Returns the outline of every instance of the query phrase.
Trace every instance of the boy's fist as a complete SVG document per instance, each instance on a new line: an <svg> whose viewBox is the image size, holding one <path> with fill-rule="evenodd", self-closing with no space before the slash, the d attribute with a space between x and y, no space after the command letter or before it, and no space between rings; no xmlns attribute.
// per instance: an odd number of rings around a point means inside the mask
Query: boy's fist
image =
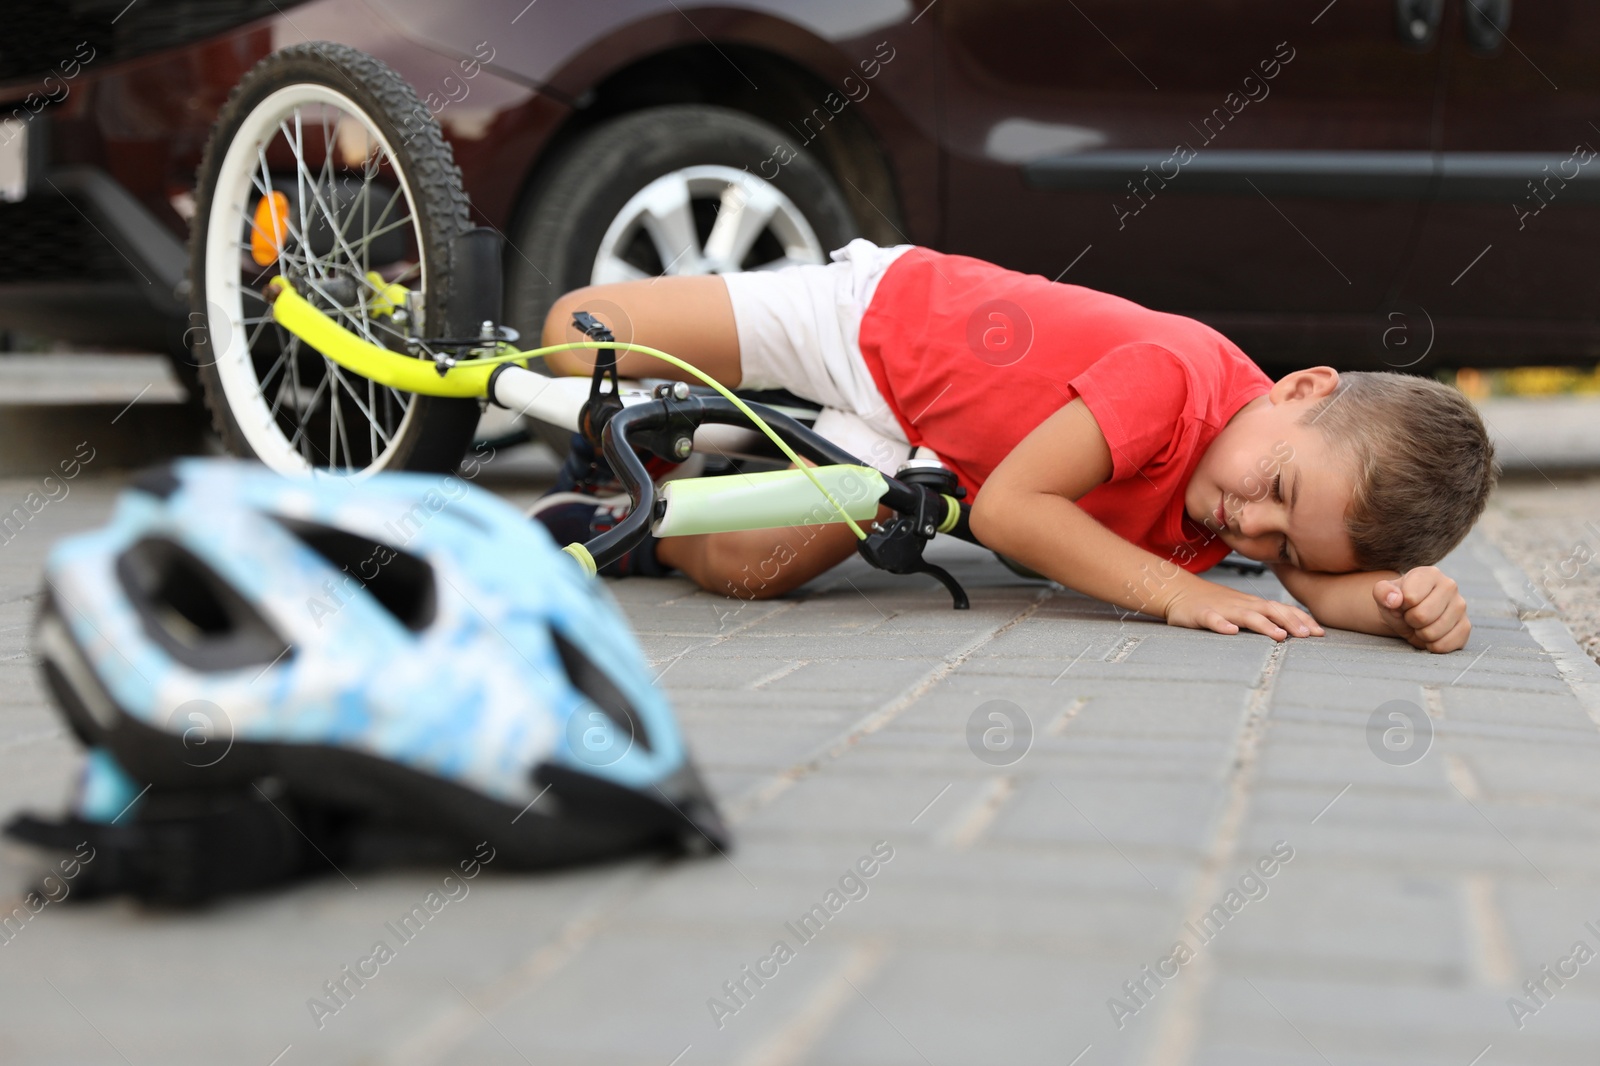
<svg viewBox="0 0 1600 1066"><path fill-rule="evenodd" d="M1471 630L1466 601L1458 591L1457 583L1433 565L1410 569L1398 579L1379 580L1373 587L1373 594L1383 620L1395 634L1416 647L1437 653L1451 652L1464 646Z"/></svg>

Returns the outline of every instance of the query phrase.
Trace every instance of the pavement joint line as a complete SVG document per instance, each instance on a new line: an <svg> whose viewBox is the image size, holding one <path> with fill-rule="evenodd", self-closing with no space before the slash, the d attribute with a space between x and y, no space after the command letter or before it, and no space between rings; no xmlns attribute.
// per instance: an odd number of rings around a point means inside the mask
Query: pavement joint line
<svg viewBox="0 0 1600 1066"><path fill-rule="evenodd" d="M1223 870L1236 850L1250 802L1254 773L1264 738L1272 697L1286 657L1288 641L1274 644L1247 700L1235 738L1234 757L1227 784L1226 799L1201 859L1189 900L1176 924L1180 928L1200 920L1218 893ZM1192 979L1177 986L1174 997L1164 1002L1148 1054L1143 1057L1143 1066L1181 1066L1192 1061L1200 1033L1202 1008L1216 969L1210 953L1202 952L1193 961Z"/></svg>
<svg viewBox="0 0 1600 1066"><path fill-rule="evenodd" d="M693 651L716 646L721 643L768 619L783 614L805 601L797 599L779 608L757 617L724 633L720 631L700 643L689 646L668 661L667 666L656 675L651 683L656 683L679 661Z"/></svg>
<svg viewBox="0 0 1600 1066"><path fill-rule="evenodd" d="M479 999L492 1013L513 1002L518 996L536 989L570 962L602 928L606 928L615 913L656 883L651 874L670 865L666 859L635 865L611 878L586 899L578 914L571 918L556 936L532 952L522 964L478 991ZM452 1060L454 1051L471 1036L478 1023L478 1009L475 1005L471 1011L458 1006L446 1008L418 1028L395 1041L395 1051L382 1061L399 1066L422 1066Z"/></svg>
<svg viewBox="0 0 1600 1066"><path fill-rule="evenodd" d="M1087 704L1089 698L1084 696L1077 696L1072 699L1046 729L1047 735L1060 735L1066 732L1072 722Z"/></svg>
<svg viewBox="0 0 1600 1066"><path fill-rule="evenodd" d="M1450 784L1462 797L1483 819L1533 869L1551 886L1553 890L1559 891L1559 887L1495 824L1471 797L1467 795L1455 781L1451 779Z"/></svg>
<svg viewBox="0 0 1600 1066"><path fill-rule="evenodd" d="M738 1061L738 1066L794 1066L804 1060L820 1038L830 1031L851 999L851 989L860 994L856 982L867 982L881 966L887 954L887 943L876 937L853 946L843 962L833 974L819 983L819 987L789 1019L777 1025L769 1036Z"/></svg>
<svg viewBox="0 0 1600 1066"><path fill-rule="evenodd" d="M1470 934L1470 955L1473 972L1481 986L1498 989L1513 987L1517 971L1516 957L1503 911L1496 903L1494 881L1487 873L1475 873L1464 878L1463 889L1468 929Z"/></svg>
<svg viewBox="0 0 1600 1066"><path fill-rule="evenodd" d="M1001 809L1017 790L1017 780L1009 775L1003 775L994 780L964 816L953 822L944 836L944 842L951 850L963 850L968 847L993 823Z"/></svg>
<svg viewBox="0 0 1600 1066"><path fill-rule="evenodd" d="M896 696L885 702L762 783L755 785L727 806L725 818L729 825L736 825L772 801L799 781L820 769L825 763L836 759L864 737L878 731L965 664L978 650L1033 615L1054 594L1048 589L1043 589L1011 619L975 638L940 662Z"/></svg>
<svg viewBox="0 0 1600 1066"><path fill-rule="evenodd" d="M805 666L812 664L816 660L808 659L801 659L788 662L783 666L761 677L750 683L749 688L753 690L758 690L797 671Z"/></svg>
<svg viewBox="0 0 1600 1066"><path fill-rule="evenodd" d="M1444 757L1447 779L1467 798L1474 801L1482 798L1483 790L1476 776L1462 757L1454 752L1445 752Z"/></svg>

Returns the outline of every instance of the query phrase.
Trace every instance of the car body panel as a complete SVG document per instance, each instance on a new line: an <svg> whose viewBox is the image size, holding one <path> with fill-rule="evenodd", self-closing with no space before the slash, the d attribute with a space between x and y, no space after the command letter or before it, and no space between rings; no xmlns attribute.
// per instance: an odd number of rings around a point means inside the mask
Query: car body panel
<svg viewBox="0 0 1600 1066"><path fill-rule="evenodd" d="M39 176L99 169L121 186L175 242L186 239L195 172L211 125L232 87L272 50L320 38L360 47L397 69L438 119L462 167L477 222L510 231L544 168L578 134L633 107L703 100L766 119L784 138L752 171L778 166L781 150L813 150L833 172L863 231L881 243L915 242L1110 291L1212 322L1274 371L1327 360L1352 368L1424 368L1439 363L1600 353L1589 248L1600 231L1600 166L1575 158L1580 145L1600 146L1600 69L1585 52L1600 30L1600 10L1569 0L1514 4L1506 40L1489 54L1468 44L1461 5L1447 0L1425 40L1408 42L1395 0L1341 0L1313 10L1275 0L932 0L721 1L597 0L579 6L511 0L309 0L240 0L208 6L209 23L184 23L190 5L145 0L116 25L38 5L21 17L58 20L0 70L0 116L66 87L29 125L50 156ZM102 225L57 243L82 250L83 276L67 277L72 257L35 248L9 252L13 273L0 272L0 327L153 338L176 293L159 294L124 229L67 191L34 181L34 204L0 205L0 219L59 219L60 226ZM1425 360L1392 349L1393 314L1427 333ZM0 226L20 242L43 224Z"/></svg>

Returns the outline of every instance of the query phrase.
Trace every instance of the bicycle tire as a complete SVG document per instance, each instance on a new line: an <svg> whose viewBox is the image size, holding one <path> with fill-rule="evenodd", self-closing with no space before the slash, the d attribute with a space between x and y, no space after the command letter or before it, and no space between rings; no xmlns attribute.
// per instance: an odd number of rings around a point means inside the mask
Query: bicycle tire
<svg viewBox="0 0 1600 1066"><path fill-rule="evenodd" d="M324 98L343 100L332 105L355 119L370 153L373 142L386 154L372 167L370 154L361 161L366 183L351 202L375 202L371 169L381 175L385 162L415 221L408 239L415 244L418 278L424 323L442 323L448 303L450 240L469 226L467 197L449 144L413 89L386 64L353 48L329 42L312 42L280 50L259 62L233 90L212 128L199 171L190 243L191 309L188 335L214 428L230 453L261 460L282 472L339 466L338 425L347 406L360 407L359 390L367 388L370 447L363 450L347 438L344 470L359 475L380 470L454 471L470 444L482 408L478 401L397 394L382 400L405 410L379 447L379 396L368 381L341 392L342 377L323 359L329 382L328 418L332 443L318 463L318 449L305 447L316 412L314 394L300 429L291 437L281 419L287 377L304 363L314 372L316 362L284 334L276 343L290 351L276 400L268 406L264 382L252 395L248 373L261 377L258 327L254 339L244 333L244 269L237 294L226 284L228 257L242 261L241 250L217 246L238 216L244 237L249 200L265 195L261 179L253 178L244 203L216 201L237 192L237 169L246 159L234 143L271 123L271 110L303 96L327 107ZM309 184L310 166L304 163L304 141L288 143L295 156L298 201L323 206L317 197L325 173L331 182L342 180L331 165L335 152L345 153L340 119L334 123L334 142L329 145L324 117L324 170ZM271 140L259 152L267 190L278 189L278 173L267 161ZM365 257L378 237L357 228L356 239ZM334 224L341 190L326 189ZM325 239L349 248L324 218ZM316 242L308 237L298 242L309 261ZM295 242L292 236L277 242L280 256ZM306 453L298 464L280 444ZM230 179L234 192L219 188L219 179ZM297 103L295 131L304 133Z"/></svg>

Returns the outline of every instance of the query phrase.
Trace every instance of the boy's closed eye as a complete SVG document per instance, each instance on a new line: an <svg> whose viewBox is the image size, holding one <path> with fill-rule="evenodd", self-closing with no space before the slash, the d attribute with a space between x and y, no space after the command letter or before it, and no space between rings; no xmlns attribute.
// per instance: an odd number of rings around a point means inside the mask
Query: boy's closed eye
<svg viewBox="0 0 1600 1066"><path fill-rule="evenodd" d="M1282 475L1279 473L1274 476L1272 491L1274 500L1282 503L1281 483ZM1288 548L1288 539L1285 535L1280 554L1280 561L1291 564Z"/></svg>

